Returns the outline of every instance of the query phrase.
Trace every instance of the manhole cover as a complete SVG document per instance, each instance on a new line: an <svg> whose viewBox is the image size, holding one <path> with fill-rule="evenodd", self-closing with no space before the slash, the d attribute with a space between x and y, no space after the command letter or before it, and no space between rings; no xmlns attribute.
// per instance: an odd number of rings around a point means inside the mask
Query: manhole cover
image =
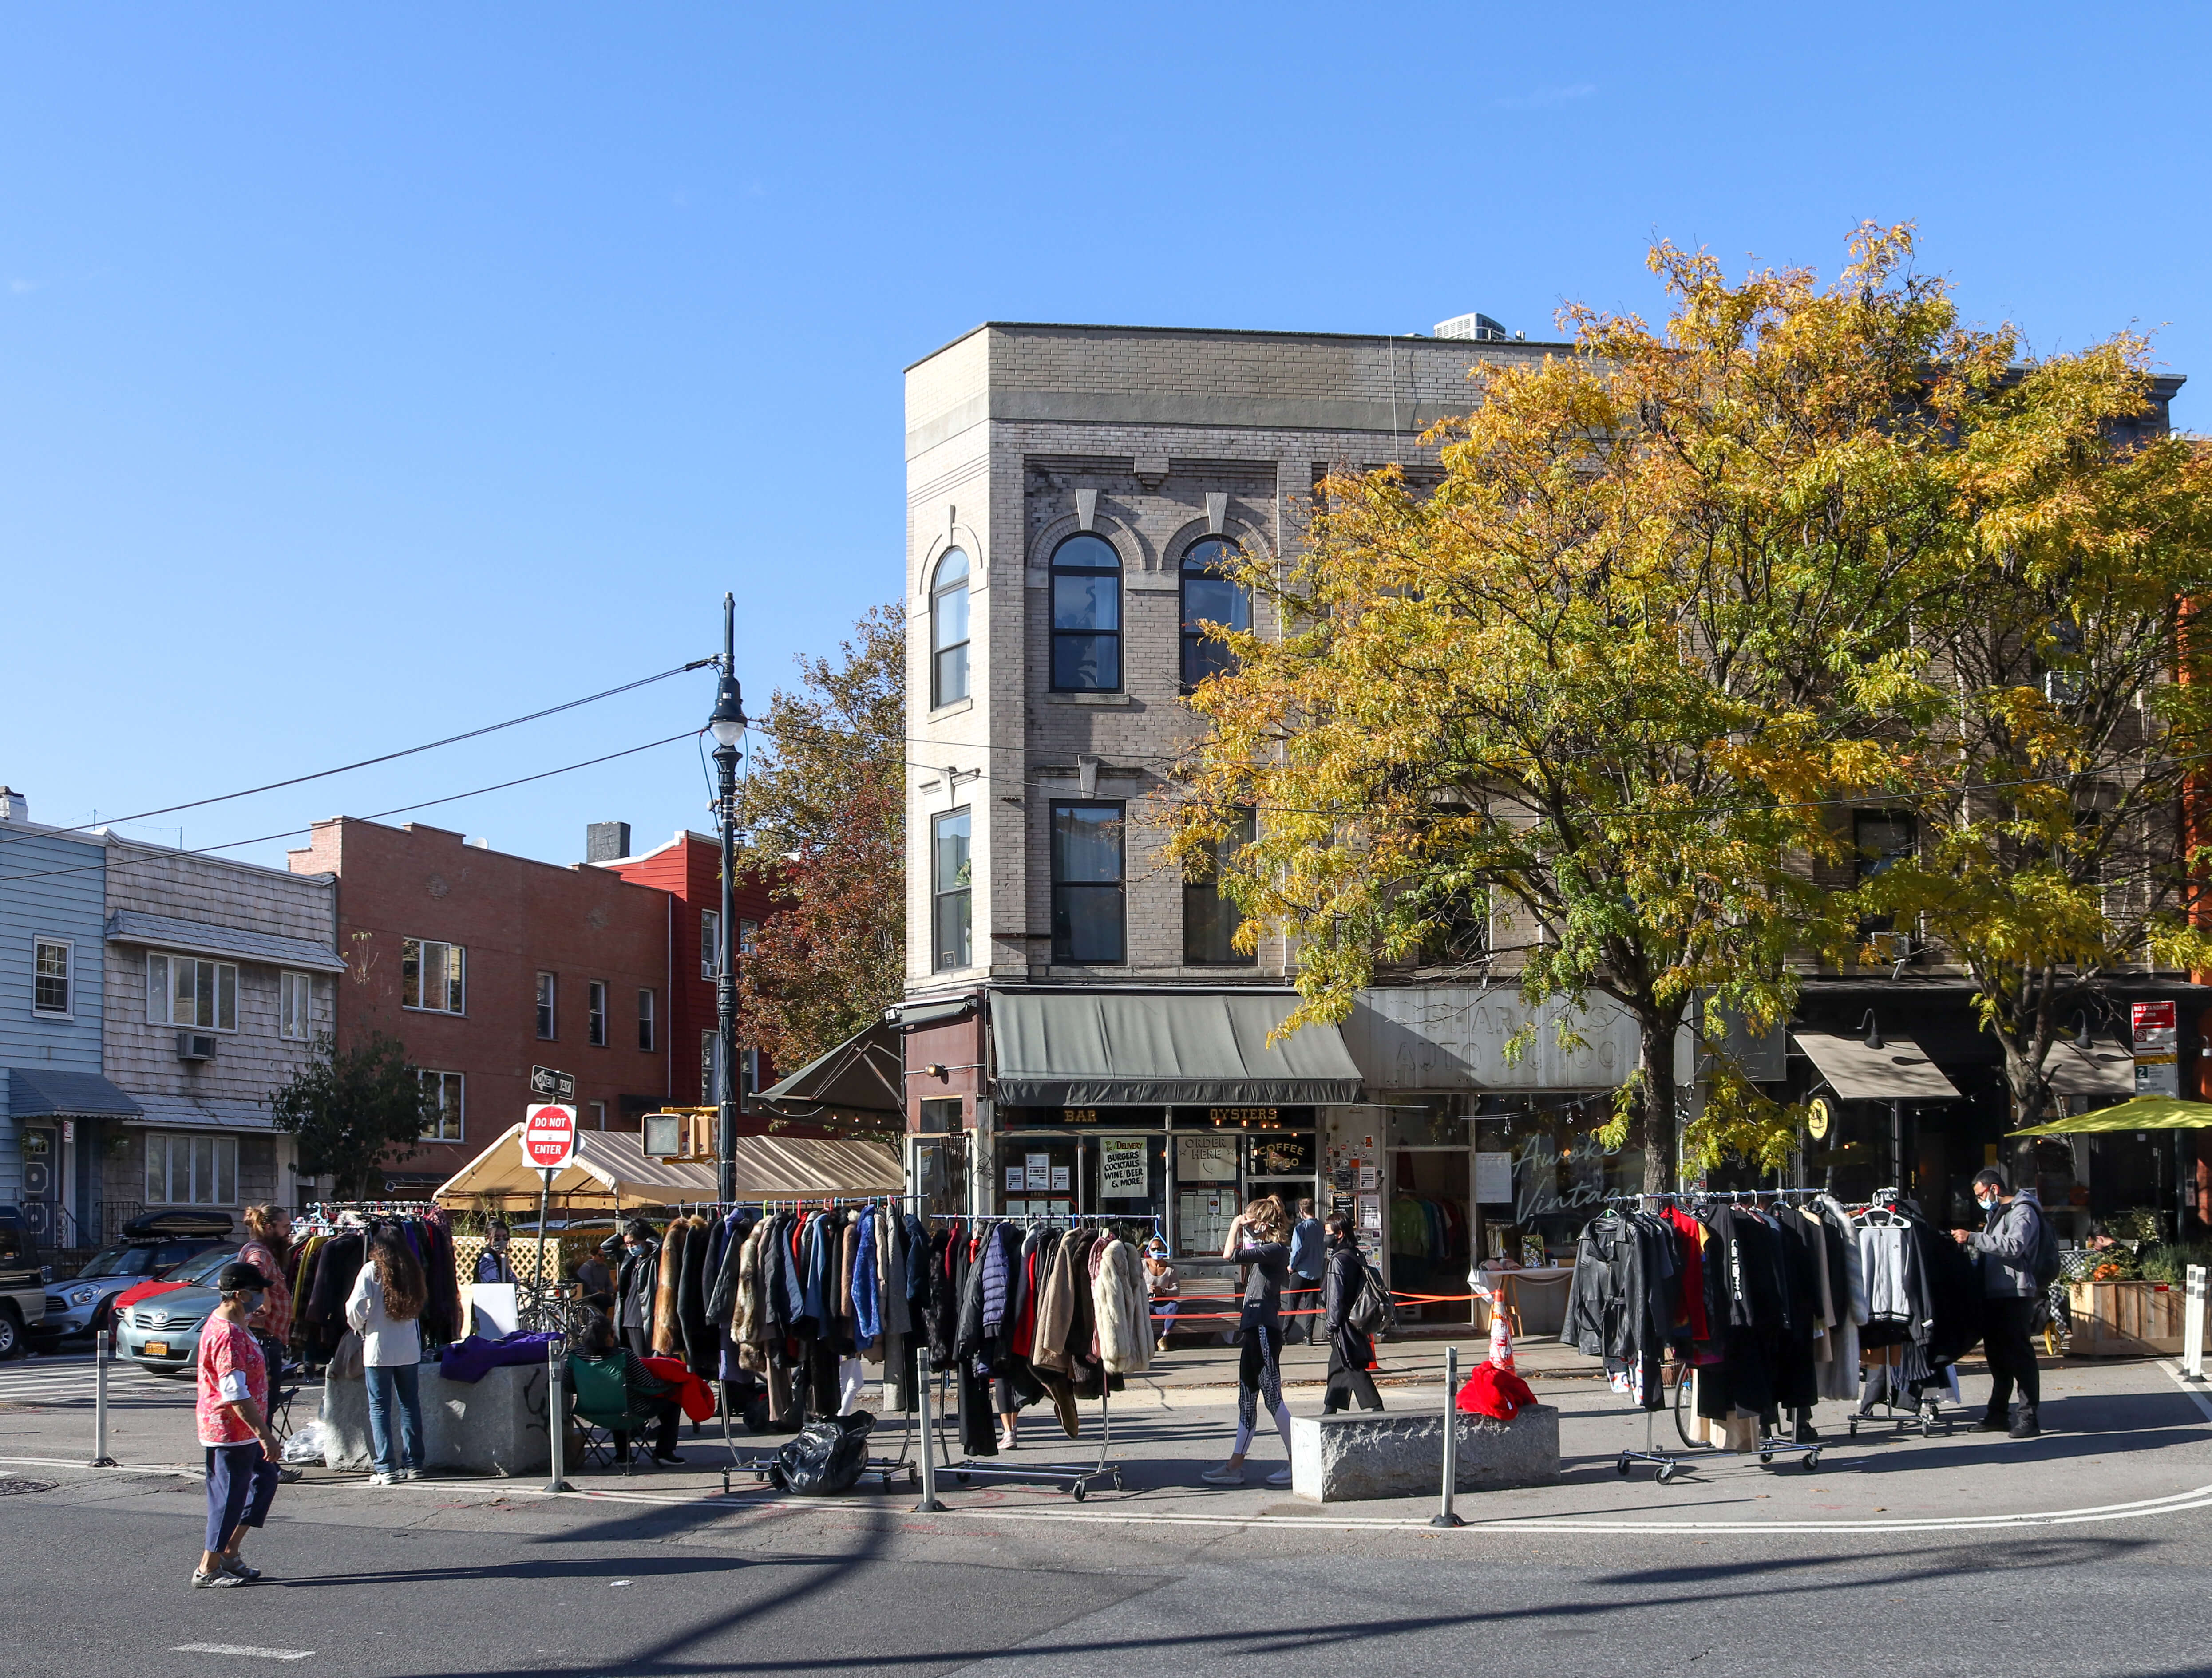
<svg viewBox="0 0 2212 1678"><path fill-rule="evenodd" d="M41 1493L53 1489L56 1483L17 1478L0 1479L0 1496L4 1496Z"/></svg>

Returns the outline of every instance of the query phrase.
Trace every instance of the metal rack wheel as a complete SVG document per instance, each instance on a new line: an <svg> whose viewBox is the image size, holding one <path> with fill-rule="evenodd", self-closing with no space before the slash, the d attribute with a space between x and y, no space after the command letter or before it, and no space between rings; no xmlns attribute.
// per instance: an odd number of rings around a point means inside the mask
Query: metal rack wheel
<svg viewBox="0 0 2212 1678"><path fill-rule="evenodd" d="M970 1476L966 1471L956 1470L955 1475L956 1481L959 1483L964 1485L969 1483Z"/></svg>
<svg viewBox="0 0 2212 1678"><path fill-rule="evenodd" d="M1857 1432L1857 1419L1854 1416L1847 1421L1847 1432L1849 1435L1855 1438Z"/></svg>
<svg viewBox="0 0 2212 1678"><path fill-rule="evenodd" d="M1624 1478L1631 1473L1631 1462L1627 1456L1624 1455L1618 1458L1616 1464L1617 1473Z"/></svg>
<svg viewBox="0 0 2212 1678"><path fill-rule="evenodd" d="M1112 1471L1112 1481L1115 1489L1118 1491L1124 1489L1124 1483L1121 1471L1117 1467Z"/></svg>
<svg viewBox="0 0 2212 1678"><path fill-rule="evenodd" d="M1820 1452L1816 1449L1807 1453L1804 1461L1804 1468L1808 1473L1819 1471Z"/></svg>
<svg viewBox="0 0 2212 1678"><path fill-rule="evenodd" d="M1079 1481L1073 1483L1066 1488L1072 1494L1074 1499L1079 1502L1085 1501L1087 1495L1087 1487L1085 1482Z"/></svg>
<svg viewBox="0 0 2212 1678"><path fill-rule="evenodd" d="M1762 1466L1771 1466L1773 1460L1773 1453L1770 1451L1761 1450L1759 1454Z"/></svg>
<svg viewBox="0 0 2212 1678"><path fill-rule="evenodd" d="M1677 1466L1671 1463L1661 1465L1656 1475L1657 1483L1663 1485L1669 1483L1675 1478L1678 1472Z"/></svg>

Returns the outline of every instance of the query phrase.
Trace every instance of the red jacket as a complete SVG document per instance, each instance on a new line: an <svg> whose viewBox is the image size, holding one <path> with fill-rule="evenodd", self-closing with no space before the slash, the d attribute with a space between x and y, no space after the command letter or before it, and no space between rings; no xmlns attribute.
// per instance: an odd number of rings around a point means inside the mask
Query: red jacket
<svg viewBox="0 0 2212 1678"><path fill-rule="evenodd" d="M1462 1412L1511 1421L1521 1408L1537 1402L1532 1389L1516 1375L1486 1360L1477 1365L1457 1395L1456 1408Z"/></svg>

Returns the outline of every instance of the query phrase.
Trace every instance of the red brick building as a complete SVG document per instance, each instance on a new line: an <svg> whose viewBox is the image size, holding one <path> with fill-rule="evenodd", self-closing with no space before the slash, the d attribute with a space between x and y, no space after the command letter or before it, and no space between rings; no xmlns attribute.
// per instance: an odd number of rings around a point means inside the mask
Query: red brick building
<svg viewBox="0 0 2212 1678"><path fill-rule="evenodd" d="M703 989L712 1020L712 984L699 979L698 925L673 892L583 863L564 867L493 851L454 832L411 823L397 827L343 817L315 825L309 846L289 854L293 871L337 875L337 946L351 971L337 981L336 1036L342 1049L379 1030L402 1041L411 1060L438 1082L442 1116L412 1154L388 1174L398 1186L421 1188L443 1181L523 1117L533 1063L573 1073L580 1124L586 1128L637 1130L641 1113L696 1099L699 1084L696 998Z"/></svg>
<svg viewBox="0 0 2212 1678"><path fill-rule="evenodd" d="M672 1045L678 1045L672 1069L671 1103L678 1106L708 1105L718 1036L715 967L720 909L720 853L716 839L694 832L678 831L671 840L643 854L609 857L596 863L631 882L666 893L676 900L672 924L669 1023ZM754 932L772 911L769 887L744 877L742 869L734 901L740 963ZM764 1054L741 1048L737 1088L742 1096L773 1083L777 1075ZM766 1131L765 1118L739 1125L741 1132Z"/></svg>

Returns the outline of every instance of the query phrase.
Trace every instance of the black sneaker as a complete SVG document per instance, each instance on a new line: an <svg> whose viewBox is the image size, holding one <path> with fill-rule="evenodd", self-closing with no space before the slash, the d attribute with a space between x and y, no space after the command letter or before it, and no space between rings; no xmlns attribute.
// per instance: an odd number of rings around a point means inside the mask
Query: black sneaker
<svg viewBox="0 0 2212 1678"><path fill-rule="evenodd" d="M2009 1428L2009 1436L2018 1440L2039 1437L2041 1431L2036 1410L2031 1407L2023 1407L2017 1419Z"/></svg>
<svg viewBox="0 0 2212 1678"><path fill-rule="evenodd" d="M1979 1433L2004 1433L2011 1431L2012 1424L2006 1414L1993 1414L1985 1415L1976 1426L1973 1431Z"/></svg>

